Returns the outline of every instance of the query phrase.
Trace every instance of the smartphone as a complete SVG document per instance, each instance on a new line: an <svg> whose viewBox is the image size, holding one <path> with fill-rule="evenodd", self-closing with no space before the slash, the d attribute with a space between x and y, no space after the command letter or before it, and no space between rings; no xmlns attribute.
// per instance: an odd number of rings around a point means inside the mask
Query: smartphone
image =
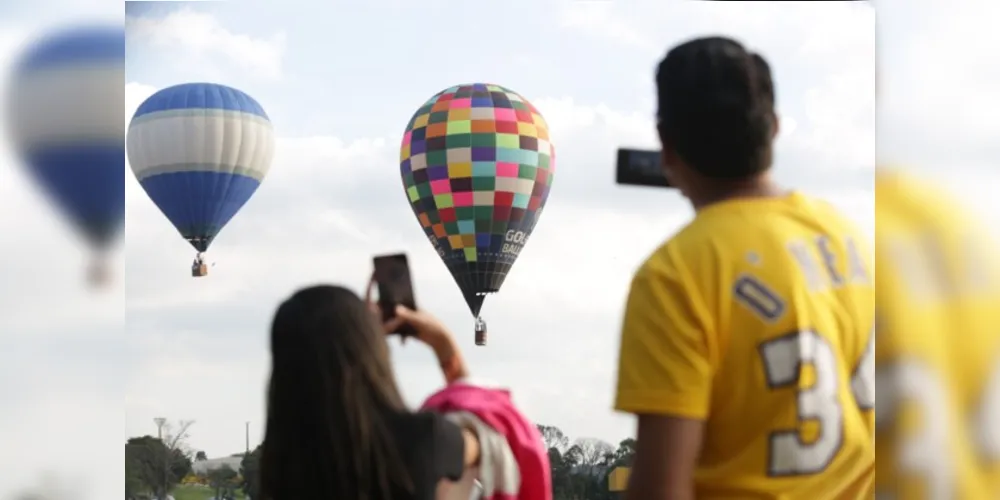
<svg viewBox="0 0 1000 500"><path fill-rule="evenodd" d="M374 273L379 295L379 307L381 311L383 321L388 321L395 316L395 309L398 304L416 310L416 305L410 270L406 254L401 253L389 255L377 256L373 258ZM412 336L417 333L410 325L404 325L392 333L404 336Z"/></svg>
<svg viewBox="0 0 1000 500"><path fill-rule="evenodd" d="M661 152L656 150L645 150L622 148L617 150L616 183L623 185L657 187L672 187L665 176L661 164Z"/></svg>

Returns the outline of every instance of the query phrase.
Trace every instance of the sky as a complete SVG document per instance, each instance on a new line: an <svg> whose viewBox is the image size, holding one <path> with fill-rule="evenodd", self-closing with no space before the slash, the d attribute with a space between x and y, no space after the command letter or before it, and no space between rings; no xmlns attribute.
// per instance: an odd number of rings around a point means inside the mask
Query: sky
<svg viewBox="0 0 1000 500"><path fill-rule="evenodd" d="M114 259L117 286L96 294L83 287L85 258L76 238L17 168L0 169L0 231L30 235L30 244L6 244L0 284L0 397L13 412L0 412L0 440L19 454L0 455L0 466L15 472L0 480L0 498L50 472L70 482L83 478L85 491L100 499L121 491L120 476L106 472L122 460L121 439L156 432L153 417L195 420L188 445L215 457L243 451L245 422L250 422L251 447L262 438L268 323L278 303L298 288L319 282L343 284L360 291L368 278L371 255L405 251L411 259L418 302L453 328L476 379L510 388L518 405L536 422L559 426L571 437L595 437L614 443L633 434L633 419L611 411L620 319L631 273L651 250L690 220L693 211L675 191L618 187L612 180L616 147L654 147L654 66L670 46L696 36L720 34L735 37L770 60L775 73L781 122L774 170L780 183L832 201L868 232L874 227L872 179L877 157L939 171L943 165L964 175L945 176L970 197L988 198L1000 118L998 97L987 89L1000 70L995 58L981 58L970 73L970 36L1000 38L982 22L990 16L964 16L928 0L879 2L879 103L876 107L875 14L860 2L604 2L512 0L489 12L476 3L389 0L361 4L247 1L235 3L125 2L127 49L124 120L153 92L179 82L208 81L234 86L255 97L270 115L278 138L274 163L260 190L212 244L210 276L192 280L188 270L194 253L127 172L126 231ZM544 215L504 285L482 310L491 332L488 348L473 346L471 317L451 278L424 236L406 201L398 174L398 146L408 118L427 98L448 86L475 81L503 84L528 98L548 120L557 154L557 171ZM54 26L87 18L120 19L122 10L90 0L73 0L45 13L17 2L0 7L0 63L6 67L30 37ZM408 402L416 406L443 382L430 351L417 344L393 345L397 375ZM15 164L8 146L0 144L4 164Z"/></svg>
<svg viewBox="0 0 1000 500"><path fill-rule="evenodd" d="M386 19L384 5L320 6L308 16L278 3L126 4L126 115L155 90L186 81L211 81L235 86L255 97L269 113L278 137L277 154L261 189L219 237L208 254L214 266L206 280L192 280L187 271L192 252L135 182L128 183L125 257L128 355L143 362L127 375L126 435L153 432L152 418L195 419L189 444L213 456L243 451L245 421L250 421L252 446L261 438L264 383L268 374L267 329L277 303L299 287L317 282L340 283L358 289L367 281L372 254L406 251L410 256L419 304L443 319L459 338L474 376L509 388L531 419L560 427L572 437L596 437L616 444L632 432L631 419L611 412L619 323L630 274L648 252L688 220L693 213L676 193L618 187L611 180L617 146L655 147L653 68L668 46L700 34L728 33L769 57L775 67L783 123L776 174L786 183L832 200L862 225L872 225L874 149L874 16L866 6L802 7L781 11L692 4L630 15L610 4L540 4L525 18L526 2L492 13L491 22L507 34L488 41L479 26L459 21L485 15L478 6L395 4L396 20ZM413 112L432 94L451 85L473 81L495 82L519 92L533 102L548 121L557 153L556 175L545 213L499 294L489 298L482 314L490 326L490 346L476 349L472 341L472 322L456 286L419 228L401 188L397 157L402 131ZM412 343L393 352L404 395L415 406L442 383L430 351Z"/></svg>

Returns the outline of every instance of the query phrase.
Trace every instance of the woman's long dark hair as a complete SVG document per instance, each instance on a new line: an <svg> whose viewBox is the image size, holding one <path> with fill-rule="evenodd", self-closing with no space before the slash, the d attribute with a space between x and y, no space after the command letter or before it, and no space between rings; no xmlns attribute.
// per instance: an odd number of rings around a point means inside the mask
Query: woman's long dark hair
<svg viewBox="0 0 1000 500"><path fill-rule="evenodd" d="M391 498L393 491L412 490L412 483L397 448L390 419L406 410L391 367L386 339L377 320L363 300L347 289L333 286L316 286L300 290L282 304L275 315L271 332L272 372L268 391L267 420L261 460L261 491L263 500L371 500Z"/></svg>

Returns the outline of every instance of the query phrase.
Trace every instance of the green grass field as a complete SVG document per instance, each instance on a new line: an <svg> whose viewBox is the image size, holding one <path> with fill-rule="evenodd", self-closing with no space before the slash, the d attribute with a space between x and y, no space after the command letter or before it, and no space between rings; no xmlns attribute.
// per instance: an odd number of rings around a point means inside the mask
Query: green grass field
<svg viewBox="0 0 1000 500"><path fill-rule="evenodd" d="M180 486L171 493L175 500L207 500L213 497L214 492L211 488L198 486ZM235 499L242 500L245 498L241 492L237 490Z"/></svg>

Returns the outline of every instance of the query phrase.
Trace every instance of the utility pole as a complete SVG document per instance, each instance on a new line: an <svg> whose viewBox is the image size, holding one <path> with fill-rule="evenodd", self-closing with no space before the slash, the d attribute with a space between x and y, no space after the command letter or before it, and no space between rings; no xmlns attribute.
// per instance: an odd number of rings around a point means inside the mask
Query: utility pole
<svg viewBox="0 0 1000 500"><path fill-rule="evenodd" d="M249 427L250 423L248 420L245 424L245 433L246 455L250 455L249 438Z"/></svg>
<svg viewBox="0 0 1000 500"><path fill-rule="evenodd" d="M164 454L163 464L163 482L157 497L161 500L166 500L166 489L168 481L168 472L169 468L168 466L170 455L169 451L163 437L163 429L166 424L167 419L162 417L153 418L158 430L158 438L166 451Z"/></svg>

